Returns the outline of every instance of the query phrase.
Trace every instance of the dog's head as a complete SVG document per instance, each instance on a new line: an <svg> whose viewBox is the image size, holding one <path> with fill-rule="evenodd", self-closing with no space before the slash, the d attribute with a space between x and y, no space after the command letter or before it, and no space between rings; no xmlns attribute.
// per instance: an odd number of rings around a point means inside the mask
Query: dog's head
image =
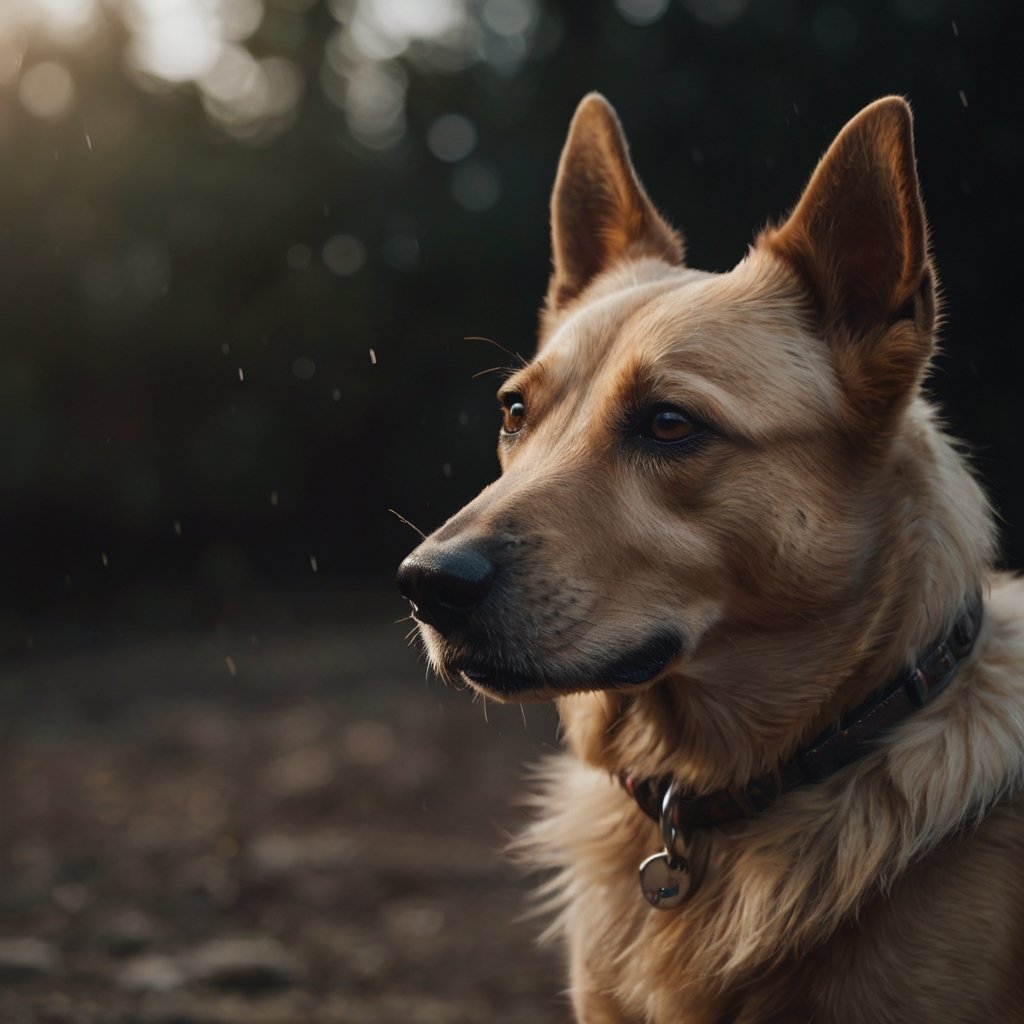
<svg viewBox="0 0 1024 1024"><path fill-rule="evenodd" d="M634 174L617 117L604 99L593 94L580 103L561 158L552 204L554 264L536 357L500 387L502 476L408 556L398 574L436 669L498 698L522 700L595 692L606 731L640 694L671 704L731 704L768 732L783 721L807 730L837 700L836 687L871 656L898 662L920 637L893 638L881 625L923 580L916 562L927 544L946 545L929 560L930 592L919 595L918 632L956 606L990 554L984 500L934 425L918 391L935 343L936 298L915 168L910 110L900 98L884 98L865 109L844 128L820 163L795 210L782 226L763 232L741 262L727 274L710 274L685 267L682 240L660 217Z"/></svg>

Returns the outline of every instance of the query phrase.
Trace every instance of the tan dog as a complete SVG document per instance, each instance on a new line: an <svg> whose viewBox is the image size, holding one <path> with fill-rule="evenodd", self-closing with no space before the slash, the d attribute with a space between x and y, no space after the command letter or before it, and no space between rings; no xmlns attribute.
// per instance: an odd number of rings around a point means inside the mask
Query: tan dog
<svg viewBox="0 0 1024 1024"><path fill-rule="evenodd" d="M501 478L413 552L398 574L437 671L503 700L557 699L569 750L545 767L539 820L522 842L530 859L555 871L544 890L569 953L572 1000L580 1023L707 1024L763 1022L1024 1022L1024 584L992 572L993 530L987 502L920 391L935 346L936 298L916 175L909 107L897 97L880 100L857 115L833 142L788 221L763 233L735 269L719 276L684 267L682 240L657 214L635 176L614 111L594 94L580 104L563 151L552 204L554 264L537 357L502 386Z"/></svg>

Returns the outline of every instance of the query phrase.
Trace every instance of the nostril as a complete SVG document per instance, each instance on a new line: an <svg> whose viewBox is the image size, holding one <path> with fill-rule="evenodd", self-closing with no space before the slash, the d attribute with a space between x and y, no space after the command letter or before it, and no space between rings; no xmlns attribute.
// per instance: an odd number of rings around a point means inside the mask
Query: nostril
<svg viewBox="0 0 1024 1024"><path fill-rule="evenodd" d="M436 621L442 617L451 621L452 615L468 612L482 601L492 585L496 571L494 563L478 549L464 545L442 548L432 546L413 552L399 567L397 581L400 592L413 604L418 615L430 621Z"/></svg>

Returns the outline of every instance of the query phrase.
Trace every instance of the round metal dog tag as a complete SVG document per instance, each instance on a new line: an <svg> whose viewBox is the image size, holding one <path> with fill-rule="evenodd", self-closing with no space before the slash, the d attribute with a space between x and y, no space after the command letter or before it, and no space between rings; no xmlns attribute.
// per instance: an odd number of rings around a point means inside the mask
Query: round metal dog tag
<svg viewBox="0 0 1024 1024"><path fill-rule="evenodd" d="M690 893L692 879L689 865L684 858L671 858L666 851L649 857L640 866L639 873L641 890L652 907L665 910L677 908L686 901Z"/></svg>

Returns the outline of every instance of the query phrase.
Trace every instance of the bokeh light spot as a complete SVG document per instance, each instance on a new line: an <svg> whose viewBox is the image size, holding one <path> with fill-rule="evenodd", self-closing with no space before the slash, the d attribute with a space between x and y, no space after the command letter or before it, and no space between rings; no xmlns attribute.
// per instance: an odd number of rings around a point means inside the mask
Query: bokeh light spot
<svg viewBox="0 0 1024 1024"><path fill-rule="evenodd" d="M316 366L313 360L304 356L300 356L293 361L291 369L294 376L300 380L308 380L312 378L316 371Z"/></svg>
<svg viewBox="0 0 1024 1024"><path fill-rule="evenodd" d="M133 40L128 51L129 63L138 70L169 82L183 82L199 78L212 68L220 55L222 44L221 25L214 8L202 0L131 0L125 12L126 21L133 32Z"/></svg>
<svg viewBox="0 0 1024 1024"><path fill-rule="evenodd" d="M616 9L623 19L632 24L642 26L653 24L665 14L669 5L669 0L615 0Z"/></svg>
<svg viewBox="0 0 1024 1024"><path fill-rule="evenodd" d="M86 42L95 32L95 19L98 5L96 0L30 0L36 14L49 34L63 44L74 45ZM4 0L5 4L10 4L12 0ZM17 0L13 6L18 7Z"/></svg>
<svg viewBox="0 0 1024 1024"><path fill-rule="evenodd" d="M322 256L325 266L333 273L339 276L350 276L358 272L366 263L366 249L362 242L353 236L345 234L340 234L330 238L323 248Z"/></svg>
<svg viewBox="0 0 1024 1024"><path fill-rule="evenodd" d="M435 120L427 131L427 143L432 153L438 158L447 162L457 162L468 156L476 146L477 138L476 128L470 120L459 114L445 114Z"/></svg>
<svg viewBox="0 0 1024 1024"><path fill-rule="evenodd" d="M457 168L452 178L451 187L452 193L457 202L469 211L481 212L494 206L501 194L501 186L497 175L490 166L478 161L470 161Z"/></svg>
<svg viewBox="0 0 1024 1024"><path fill-rule="evenodd" d="M723 28L733 23L747 10L748 0L685 0L685 5L698 20L709 25Z"/></svg>
<svg viewBox="0 0 1024 1024"><path fill-rule="evenodd" d="M529 31L536 21L537 13L534 3L529 0L487 0L483 8L482 17L488 28L500 35L507 36L521 35Z"/></svg>
<svg viewBox="0 0 1024 1024"><path fill-rule="evenodd" d="M352 135L369 148L386 149L401 139L405 130L404 108L407 85L407 77L403 69L395 63L367 63L355 69L349 77L344 99L346 119Z"/></svg>
<svg viewBox="0 0 1024 1024"><path fill-rule="evenodd" d="M53 61L46 61L35 65L24 73L19 84L19 99L26 110L35 117L49 119L60 117L69 110L74 100L75 92L74 82L69 72L63 65Z"/></svg>
<svg viewBox="0 0 1024 1024"><path fill-rule="evenodd" d="M220 16L223 38L230 41L238 42L249 38L259 29L265 13L263 0L221 0Z"/></svg>

